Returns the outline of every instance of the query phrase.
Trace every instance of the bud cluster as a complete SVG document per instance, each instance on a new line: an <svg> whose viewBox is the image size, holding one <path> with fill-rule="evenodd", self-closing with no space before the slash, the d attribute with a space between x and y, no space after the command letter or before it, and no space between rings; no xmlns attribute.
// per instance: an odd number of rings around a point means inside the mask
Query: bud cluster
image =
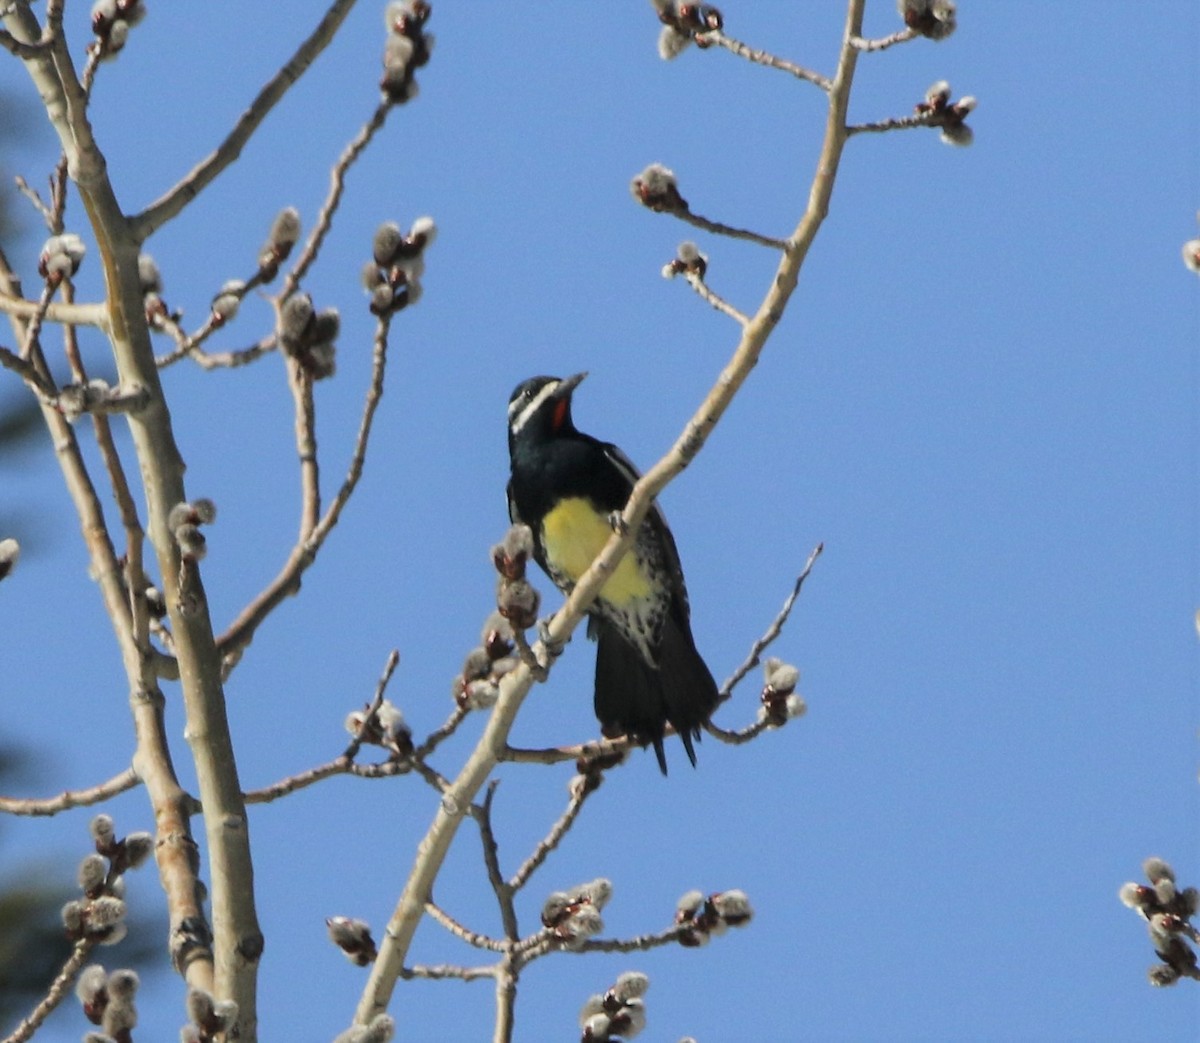
<svg viewBox="0 0 1200 1043"><path fill-rule="evenodd" d="M402 759L413 752L412 732L400 709L385 698L374 712L370 712L370 707L351 712L344 722L346 730L363 743L382 747L390 751L393 759Z"/></svg>
<svg viewBox="0 0 1200 1043"><path fill-rule="evenodd" d="M677 904L675 919L676 924L686 926L679 936L680 944L686 947L698 947L708 943L710 937L723 934L728 927L737 927L746 925L754 915L748 897L743 891L735 889L711 894L707 898L699 891L691 891L682 896Z"/></svg>
<svg viewBox="0 0 1200 1043"><path fill-rule="evenodd" d="M395 222L386 222L376 231L372 246L372 259L363 267L362 278L364 287L370 297L370 311L377 316L389 315L417 302L422 294L421 279L425 271L424 250L435 240L437 228L432 218L424 216L416 220L406 235Z"/></svg>
<svg viewBox="0 0 1200 1043"><path fill-rule="evenodd" d="M180 1043L214 1043L237 1022L238 1010L237 1002L230 1000L216 1000L208 991L197 988L190 988L186 996L187 1023L180 1032Z"/></svg>
<svg viewBox="0 0 1200 1043"><path fill-rule="evenodd" d="M334 1039L332 1043L388 1043L393 1039L395 1031L395 1021L389 1014L378 1014L366 1025L355 1025L341 1033Z"/></svg>
<svg viewBox="0 0 1200 1043"><path fill-rule="evenodd" d="M428 63L434 44L434 37L423 30L431 12L431 5L425 0L396 0L385 7L385 25L388 33L383 60L384 71L380 85L386 99L395 104L401 104L416 97L419 89L413 77L416 70Z"/></svg>
<svg viewBox="0 0 1200 1043"><path fill-rule="evenodd" d="M65 233L49 237L43 245L38 262L38 272L48 285L57 286L65 279L76 274L86 253L86 247L81 238L73 233Z"/></svg>
<svg viewBox="0 0 1200 1043"><path fill-rule="evenodd" d="M956 4L951 0L897 0L897 8L906 26L924 37L937 41L945 39L956 30Z"/></svg>
<svg viewBox="0 0 1200 1043"><path fill-rule="evenodd" d="M335 307L316 312L311 297L303 293L296 293L287 298L280 309L278 337L283 350L294 359L316 380L332 376L335 370L336 339L340 331L340 317Z"/></svg>
<svg viewBox="0 0 1200 1043"><path fill-rule="evenodd" d="M1200 892L1194 887L1178 889L1173 868L1161 858L1151 857L1142 864L1149 885L1129 882L1120 887L1119 897L1126 906L1138 912L1148 923L1148 931L1156 953L1163 962L1149 968L1149 980L1153 985L1161 987L1173 985L1183 976L1200 980L1197 954L1188 942L1200 943L1200 934L1190 921L1200 908Z"/></svg>
<svg viewBox="0 0 1200 1043"><path fill-rule="evenodd" d="M794 692L800 677L798 668L773 657L767 659L764 665L764 686L761 693L762 704L758 718L773 727L780 727L789 720L803 715L807 708L803 698Z"/></svg>
<svg viewBox="0 0 1200 1043"><path fill-rule="evenodd" d="M149 402L149 393L139 385L133 385L129 388L112 387L104 379L94 378L85 382L65 385L55 399L55 406L68 422L73 422L85 413L137 412Z"/></svg>
<svg viewBox="0 0 1200 1043"><path fill-rule="evenodd" d="M194 501L176 504L168 514L167 525L185 560L195 562L202 561L206 554L206 540L199 526L213 523L216 518L216 505L211 499L201 498Z"/></svg>
<svg viewBox="0 0 1200 1043"><path fill-rule="evenodd" d="M658 41L659 54L665 61L677 57L692 41L702 48L710 45L703 34L721 30L723 26L723 19L719 10L711 5L675 0L652 0L659 19L663 24Z"/></svg>
<svg viewBox="0 0 1200 1043"><path fill-rule="evenodd" d="M674 172L659 163L652 163L631 180L630 187L631 195L641 204L656 212L681 213L688 213L688 205L679 192Z"/></svg>
<svg viewBox="0 0 1200 1043"><path fill-rule="evenodd" d="M591 996L580 1011L581 1043L599 1043L603 1041L632 1039L644 1029L646 1022L646 1015L643 997L649 986L648 976L639 972L627 972L620 975L615 983L606 993Z"/></svg>
<svg viewBox="0 0 1200 1043"><path fill-rule="evenodd" d="M466 657L461 671L454 679L452 690L456 703L470 709L485 709L494 704L499 695L499 681L519 664L519 658L514 652L513 630L508 620L497 610L491 614L485 622L481 635L481 644L472 649Z"/></svg>
<svg viewBox="0 0 1200 1043"><path fill-rule="evenodd" d="M352 963L358 966L366 966L373 962L377 955L377 950L371 934L369 925L364 921L340 916L332 916L325 921L330 939L338 946Z"/></svg>
<svg viewBox="0 0 1200 1043"><path fill-rule="evenodd" d="M678 246L676 257L662 268L662 274L664 278L670 279L682 274L695 274L702 280L706 274L708 259L707 255L702 253L694 242L684 241Z"/></svg>
<svg viewBox="0 0 1200 1043"><path fill-rule="evenodd" d="M76 984L75 993L89 1022L102 1028L103 1037L122 1043L132 1040L131 1032L137 1023L135 999L139 983L138 975L132 970L120 969L108 974L100 964L91 964L81 972Z"/></svg>
<svg viewBox="0 0 1200 1043"><path fill-rule="evenodd" d="M526 565L534 550L533 534L528 526L517 524L510 528L501 542L492 548L492 561L499 575L497 594L498 611L515 629L523 631L535 624L540 603L540 595L525 577Z"/></svg>
<svg viewBox="0 0 1200 1043"><path fill-rule="evenodd" d="M127 40L130 29L142 20L146 12L144 4L139 0L96 0L91 10L91 29L96 38L91 47L97 49L102 59L112 58L123 48Z"/></svg>
<svg viewBox="0 0 1200 1043"><path fill-rule="evenodd" d="M154 840L150 833L136 832L120 839L116 837L113 821L110 816L101 814L95 817L89 825L96 852L82 859L77 871L77 880L83 894L83 898L70 901L63 906L61 915L67 935L73 942L86 939L98 944L113 945L126 936L123 874L142 865L154 851Z"/></svg>
<svg viewBox="0 0 1200 1043"><path fill-rule="evenodd" d="M977 106L977 99L972 96L967 96L954 103L949 102L952 92L949 82L943 80L935 83L927 90L924 101L915 105L915 111L920 115L930 117L928 125L941 127L941 139L948 144L965 147L971 144L974 136L972 130L964 123L966 116Z"/></svg>
<svg viewBox="0 0 1200 1043"><path fill-rule="evenodd" d="M566 948L577 948L590 938L603 931L604 927L600 913L611 897L613 884L607 879L599 878L564 892L554 892L546 899L541 914L543 926Z"/></svg>

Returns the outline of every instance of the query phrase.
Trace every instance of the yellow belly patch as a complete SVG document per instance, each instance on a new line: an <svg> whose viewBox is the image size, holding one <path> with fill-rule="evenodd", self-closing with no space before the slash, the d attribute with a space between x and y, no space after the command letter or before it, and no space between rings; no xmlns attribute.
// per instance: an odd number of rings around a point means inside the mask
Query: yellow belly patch
<svg viewBox="0 0 1200 1043"><path fill-rule="evenodd" d="M589 502L582 498L569 498L562 501L544 516L542 527L543 544L548 562L573 582L577 582L614 533L606 518L596 512ZM602 596L613 604L623 605L634 599L647 597L651 591L650 584L639 568L632 549L621 561L602 589Z"/></svg>

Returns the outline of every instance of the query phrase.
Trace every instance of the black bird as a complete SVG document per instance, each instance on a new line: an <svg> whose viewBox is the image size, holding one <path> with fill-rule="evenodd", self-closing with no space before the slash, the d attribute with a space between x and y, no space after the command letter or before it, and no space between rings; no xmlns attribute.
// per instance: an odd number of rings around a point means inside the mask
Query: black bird
<svg viewBox="0 0 1200 1043"><path fill-rule="evenodd" d="M663 745L665 724L670 723L681 738L691 764L695 765L693 742L717 705L718 693L714 678L694 645L684 578L675 542L660 508L654 504L639 527L634 545L605 584L589 612L589 635L597 640L594 707L605 737L629 736L641 744L653 744L661 771L667 771ZM568 594L612 535L613 513L623 510L639 474L619 448L576 430L571 417L572 394L587 373L565 378L541 376L524 381L513 391L508 408L508 437L511 465L508 498L511 521L528 525L533 533L536 559L559 589Z"/></svg>

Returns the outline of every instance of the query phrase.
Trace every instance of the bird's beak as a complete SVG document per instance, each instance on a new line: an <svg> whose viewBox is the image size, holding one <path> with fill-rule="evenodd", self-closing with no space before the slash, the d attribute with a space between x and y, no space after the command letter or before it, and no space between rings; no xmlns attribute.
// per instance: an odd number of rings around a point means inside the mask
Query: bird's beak
<svg viewBox="0 0 1200 1043"><path fill-rule="evenodd" d="M588 371L584 371L560 380L554 391L554 399L560 399L570 396L578 385L587 377Z"/></svg>

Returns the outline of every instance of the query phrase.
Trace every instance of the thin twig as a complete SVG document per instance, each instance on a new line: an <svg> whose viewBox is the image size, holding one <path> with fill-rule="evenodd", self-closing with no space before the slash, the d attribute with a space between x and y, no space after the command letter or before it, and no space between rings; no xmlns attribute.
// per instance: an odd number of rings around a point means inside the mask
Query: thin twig
<svg viewBox="0 0 1200 1043"><path fill-rule="evenodd" d="M156 357L156 364L159 369L165 368L185 357L190 358L204 369L234 368L250 363L278 346L273 332L245 349L215 353L207 353L201 350L203 343L214 333L228 323L211 310L204 323L192 334L186 333L174 318L168 314L157 315L151 326L167 333L177 346L166 355ZM255 276L243 285L242 298L250 288ZM256 276L261 284L263 274L259 272Z"/></svg>
<svg viewBox="0 0 1200 1043"><path fill-rule="evenodd" d="M915 29L907 27L886 37L875 39L868 39L858 36L850 37L850 45L862 52L875 52L887 49L897 44L903 43L913 39L919 35Z"/></svg>
<svg viewBox="0 0 1200 1043"><path fill-rule="evenodd" d="M308 236L303 250L284 279L278 299L282 301L292 294L317 257L324 240L330 229L345 187L345 178L349 169L367 147L377 132L382 128L393 105L389 99L381 101L372 115L346 147L331 170L330 187L315 224Z"/></svg>
<svg viewBox="0 0 1200 1043"><path fill-rule="evenodd" d="M95 327L104 330L107 326L107 313L105 305L96 303L68 304L61 302L49 302L44 310L40 301L34 301L0 292L0 312L22 319L30 319L40 312L47 321L66 325Z"/></svg>
<svg viewBox="0 0 1200 1043"><path fill-rule="evenodd" d="M513 943L519 939L519 928L513 901L514 887L505 881L499 863L498 844L491 823L491 809L499 779L493 779L488 786L484 801L472 809L479 829L487 875L499 907L506 940Z"/></svg>
<svg viewBox="0 0 1200 1043"><path fill-rule="evenodd" d="M46 994L25 1019L1 1043L23 1043L31 1038L45 1020L70 992L73 982L96 944L92 941L84 939L76 943L74 949L49 988Z"/></svg>
<svg viewBox="0 0 1200 1043"><path fill-rule="evenodd" d="M454 733L470 711L466 706L456 706L444 724L430 733L424 741L414 749L412 756L419 761L425 760L443 741Z"/></svg>
<svg viewBox="0 0 1200 1043"><path fill-rule="evenodd" d="M710 288L698 272L686 272L685 278L694 291L713 308L731 318L744 328L749 324L750 318L727 302Z"/></svg>
<svg viewBox="0 0 1200 1043"><path fill-rule="evenodd" d="M536 680L544 681L548 675L548 664L539 659L533 648L529 644L527 638L523 630L513 627L513 641L519 658L531 671Z"/></svg>
<svg viewBox="0 0 1200 1043"><path fill-rule="evenodd" d="M823 543L819 543L810 554L782 607L764 633L754 642L747 657L730 678L721 686L719 700L723 702L731 697L733 689L749 672L759 664L761 654L780 634L795 604L803 585L823 550Z"/></svg>
<svg viewBox="0 0 1200 1043"><path fill-rule="evenodd" d="M576 953L599 952L623 952L645 951L678 943L679 937L688 930L688 925L674 925L660 932L642 935L627 939L586 939L566 946L560 940L544 931L526 940L531 943L521 954L524 962L531 962L552 952Z"/></svg>
<svg viewBox="0 0 1200 1043"><path fill-rule="evenodd" d="M21 357L28 359L36 344L56 287L47 281L43 286L39 299L28 324L24 343L21 350Z"/></svg>
<svg viewBox="0 0 1200 1043"><path fill-rule="evenodd" d="M576 821L588 796L598 788L598 782L594 785L582 784L573 789L567 807L533 851L508 882L508 886L511 891L516 891L522 888L535 871L541 866L549 855L558 845Z"/></svg>
<svg viewBox="0 0 1200 1043"><path fill-rule="evenodd" d="M138 785L141 781L131 766L104 782L78 790L66 790L50 798L17 798L0 796L0 813L34 817L54 815L65 810L93 805L105 801Z"/></svg>
<svg viewBox="0 0 1200 1043"><path fill-rule="evenodd" d="M333 39L341 24L354 5L355 0L334 0L320 22L300 46L292 57L264 86L221 144L175 185L142 212L131 219L131 231L137 241L143 242L156 230L180 212L241 154L242 149L264 119Z"/></svg>
<svg viewBox="0 0 1200 1043"><path fill-rule="evenodd" d="M879 133L925 127L934 127L942 125L937 113L918 113L902 117L895 117L879 121L862 124L851 125L847 127L847 134L851 136L863 133Z"/></svg>
<svg viewBox="0 0 1200 1043"><path fill-rule="evenodd" d="M543 748L525 748L506 746L499 760L515 763L535 763L551 765L576 760L588 761L609 758L626 752L636 745L628 736L614 739L593 740L573 745ZM664 734L668 737L675 733L669 724Z"/></svg>
<svg viewBox="0 0 1200 1043"><path fill-rule="evenodd" d="M0 346L0 365L19 375L23 381L41 396L47 402L52 401L58 394L57 388L40 372L36 366L9 349Z"/></svg>
<svg viewBox="0 0 1200 1043"><path fill-rule="evenodd" d="M302 574L314 561L324 541L340 518L343 509L353 493L362 474L374 416L383 393L390 320L389 316L381 316L378 321L374 340L373 367L358 433L346 476L338 492L314 529L296 544L280 572L272 582L238 617L218 640L218 647L223 657L237 656L272 610L296 589Z"/></svg>
<svg viewBox="0 0 1200 1043"><path fill-rule="evenodd" d="M717 30L696 36L698 42L707 45L716 44L751 62L786 72L798 78L815 85L828 93L832 88L834 82L822 75L785 59L780 58L765 51L752 48L748 45L727 35L722 31Z"/></svg>
<svg viewBox="0 0 1200 1043"><path fill-rule="evenodd" d="M703 230L730 238L748 241L774 249L787 250L787 240L763 235L750 230L742 229L709 219L693 212L690 208L667 211L685 222Z"/></svg>
<svg viewBox="0 0 1200 1043"><path fill-rule="evenodd" d="M769 719L760 719L743 729L737 730L727 730L709 721L704 724L705 730L719 741L729 745L742 745L753 740L764 731L776 725Z"/></svg>
<svg viewBox="0 0 1200 1043"><path fill-rule="evenodd" d="M39 193L22 177L18 175L14 179L14 183L19 192L27 199L38 213L50 231L54 231L54 221L50 209L42 199Z"/></svg>
<svg viewBox="0 0 1200 1043"><path fill-rule="evenodd" d="M425 910L432 919L461 940L474 947L497 952L506 951L507 943L476 932L471 931L438 906L433 900L427 900L425 904Z"/></svg>
<svg viewBox="0 0 1200 1043"><path fill-rule="evenodd" d="M400 977L406 980L419 979L442 980L449 979L457 979L465 981L471 981L494 976L495 972L494 966L463 967L459 966L442 964L444 965L417 965L402 968L399 973Z"/></svg>

